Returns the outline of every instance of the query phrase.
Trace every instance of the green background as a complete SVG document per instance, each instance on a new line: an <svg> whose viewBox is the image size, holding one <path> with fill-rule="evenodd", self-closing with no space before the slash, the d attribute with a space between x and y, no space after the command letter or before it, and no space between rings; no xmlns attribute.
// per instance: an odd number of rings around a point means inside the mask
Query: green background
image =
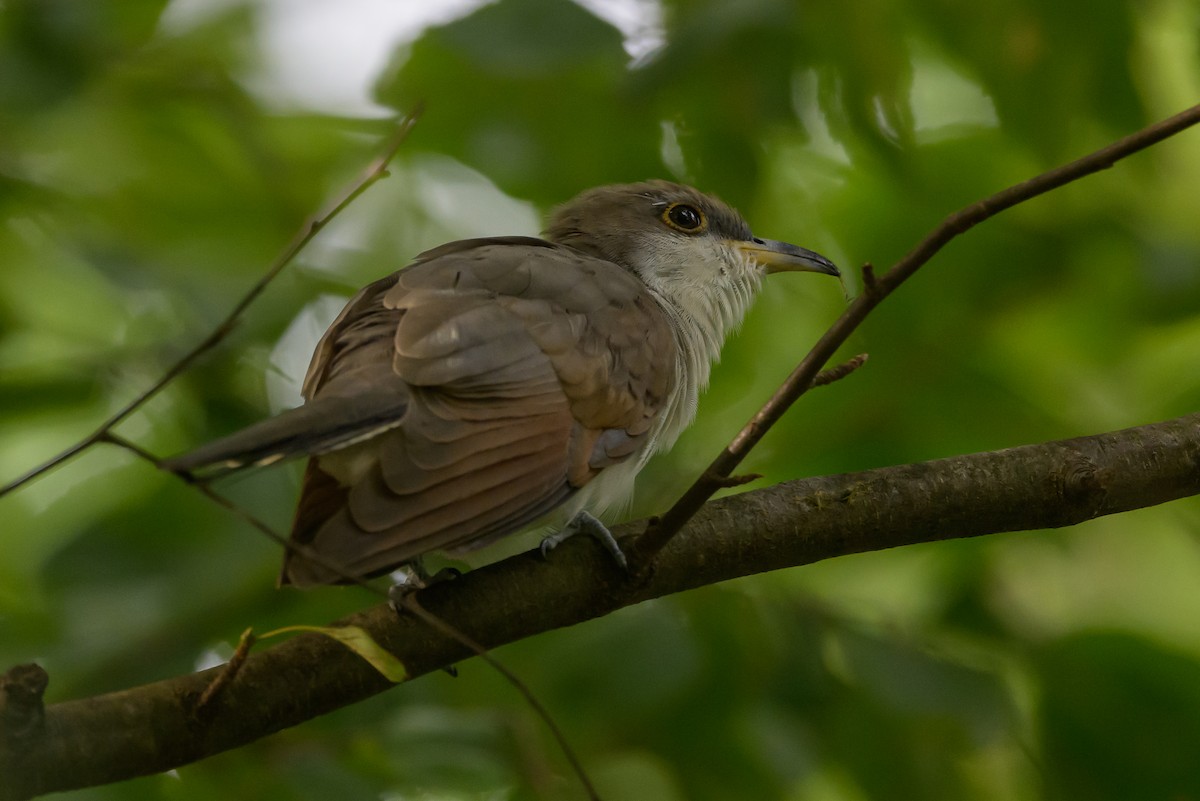
<svg viewBox="0 0 1200 801"><path fill-rule="evenodd" d="M847 286L803 274L773 278L716 372L695 426L644 474L634 513L661 512L755 410L858 288L857 265L889 266L950 211L1200 101L1200 8L1194 0L796 3L773 0L635 2L661 11L661 47L632 60L616 27L566 0L502 0L400 44L372 89L378 113L343 115L282 100L254 80L266 57L259 38L273 19L254 3L226 2L182 25L163 21L164 2L8 2L0 4L0 481L14 477L87 433L208 332L274 259L307 214L321 207L379 151L389 109L428 108L391 172L292 265L221 347L118 429L157 454L175 453L291 404L313 338L352 291L435 243L474 234L535 234L542 212L590 185L660 176L690 182L737 204L759 235L808 245L848 268ZM1200 502L1188 500L1059 531L1023 533L867 554L706 588L504 648L497 653L552 709L607 799L1200 799ZM1200 406L1200 130L970 230L874 313L845 350L872 356L855 377L804 398L744 465L773 482L1095 433L1195 412ZM276 592L277 547L185 485L118 450L101 446L0 502L0 667L36 659L51 672L50 701L94 695L193 670L227 656L241 629L323 622L376 601L358 588ZM580 792L540 720L494 672L473 660L457 680L438 674L244 748L168 774L62 796L73 799L572 799ZM278 526L286 527L298 482L294 465L230 480L221 489Z"/></svg>

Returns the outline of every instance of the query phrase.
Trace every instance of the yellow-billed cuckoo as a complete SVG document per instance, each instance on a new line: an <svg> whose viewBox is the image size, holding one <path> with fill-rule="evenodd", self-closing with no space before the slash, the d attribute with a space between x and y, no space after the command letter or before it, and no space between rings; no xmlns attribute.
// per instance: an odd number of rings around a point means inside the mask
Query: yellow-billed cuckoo
<svg viewBox="0 0 1200 801"><path fill-rule="evenodd" d="M415 560L431 550L470 550L558 513L577 527L630 496L635 475L653 453L668 448L694 417L697 400L727 334L739 325L765 274L781 271L839 272L824 256L790 244L757 238L737 212L715 198L677 183L649 182L593 188L556 210L544 238L496 237L451 242L423 253L404 269L366 286L348 304L319 342L303 385L304 405L164 463L169 470L220 472L310 455L291 536L350 576L374 576ZM345 580L325 566L289 550L280 582L304 586Z"/></svg>

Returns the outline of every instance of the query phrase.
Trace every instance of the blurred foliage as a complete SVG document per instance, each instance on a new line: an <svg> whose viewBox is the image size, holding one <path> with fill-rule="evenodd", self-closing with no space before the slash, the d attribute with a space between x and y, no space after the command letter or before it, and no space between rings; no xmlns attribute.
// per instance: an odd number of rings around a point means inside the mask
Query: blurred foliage
<svg viewBox="0 0 1200 801"><path fill-rule="evenodd" d="M967 5L938 0L838 4L758 0L636 1L652 44L629 57L630 38L586 8L561 0L500 0L400 43L374 86L380 112L424 101L428 111L392 171L282 277L222 347L119 429L156 453L176 452L291 404L313 339L352 288L398 267L420 249L457 236L537 232L537 213L590 185L661 175L691 182L737 202L760 234L806 244L848 266L891 263L955 208L1091 150L1200 99L1200 9L1194 0L1115 0ZM865 554L689 593L505 648L499 654L552 709L609 799L1200 799L1194 746L1200 737L1200 503L1190 500L1073 528ZM263 270L301 222L369 161L389 127L382 114L349 116L279 101L264 78L269 13L249 0L215 4L65 0L6 0L0 17L0 481L15 476L88 432L206 333ZM847 381L804 398L745 466L776 481L1105 431L1193 412L1200 406L1200 229L1195 226L1200 134L1192 131L1074 186L1010 211L963 236L874 314L846 351L871 353L870 365ZM113 449L98 448L0 502L0 666L37 659L51 672L51 701L105 693L224 659L241 629L324 622L375 600L354 589L275 592L276 547L186 487ZM240 750L161 776L65 795L76 799L574 799L580 794L552 740L518 695L487 667L468 662L457 681L438 674ZM773 280L720 366L694 429L646 474L635 512L661 511L764 399L846 301L831 282L788 275ZM286 526L297 485L294 467L233 479L224 488L262 517Z"/></svg>

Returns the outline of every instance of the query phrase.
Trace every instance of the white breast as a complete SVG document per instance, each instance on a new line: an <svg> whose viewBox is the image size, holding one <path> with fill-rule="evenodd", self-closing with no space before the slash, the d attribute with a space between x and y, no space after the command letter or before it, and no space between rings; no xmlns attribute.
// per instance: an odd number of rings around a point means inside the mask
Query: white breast
<svg viewBox="0 0 1200 801"><path fill-rule="evenodd" d="M563 506L567 518L584 509L599 517L619 516L632 498L636 476L652 455L669 449L695 418L699 396L707 386L713 364L717 363L724 341L741 323L761 285L763 274L757 264L729 246L702 239L684 241L699 244L676 253L648 250L660 255L659 263L641 265L640 272L652 294L670 319L677 346L674 386L643 447L623 463L606 468Z"/></svg>

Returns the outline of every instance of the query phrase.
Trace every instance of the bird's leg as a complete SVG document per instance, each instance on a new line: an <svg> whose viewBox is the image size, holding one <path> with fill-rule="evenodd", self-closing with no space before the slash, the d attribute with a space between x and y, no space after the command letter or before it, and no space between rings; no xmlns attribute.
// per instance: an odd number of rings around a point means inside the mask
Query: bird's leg
<svg viewBox="0 0 1200 801"><path fill-rule="evenodd" d="M609 529L598 519L586 511L579 511L564 527L557 532L546 537L541 541L540 550L544 558L554 548L569 538L580 533L590 536L596 540L608 551L623 570L628 570L628 563L626 557Z"/></svg>

